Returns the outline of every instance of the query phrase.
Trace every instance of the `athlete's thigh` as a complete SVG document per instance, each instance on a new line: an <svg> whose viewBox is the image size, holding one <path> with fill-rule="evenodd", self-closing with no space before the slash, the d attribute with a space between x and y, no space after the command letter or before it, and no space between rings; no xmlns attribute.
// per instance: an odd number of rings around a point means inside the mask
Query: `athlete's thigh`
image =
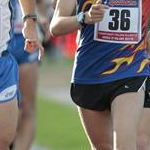
<svg viewBox="0 0 150 150"><path fill-rule="evenodd" d="M140 116L143 108L144 98L144 91L143 89L139 91L141 92L133 92L122 94L116 97L114 101L112 102L111 109L112 114L113 122L114 131L116 131L118 136L123 137L131 138L132 139L127 139L128 141L133 140L133 136L135 136L136 131L137 133L137 129L139 122Z"/></svg>
<svg viewBox="0 0 150 150"><path fill-rule="evenodd" d="M138 139L139 145L143 144L143 143L147 144L145 143L150 143L150 78L148 78L146 82L146 86L145 97L144 108L142 112L140 123L138 133Z"/></svg>
<svg viewBox="0 0 150 150"><path fill-rule="evenodd" d="M18 116L18 101L16 98L12 100L7 102L1 103L0 104L0 140L5 139L9 141L10 143L13 139L16 131Z"/></svg>
<svg viewBox="0 0 150 150"><path fill-rule="evenodd" d="M142 112L140 123L138 131L138 138L139 142L147 142L145 143L150 142L150 108L144 108Z"/></svg>
<svg viewBox="0 0 150 150"><path fill-rule="evenodd" d="M97 144L97 143L101 144L108 144L112 145L112 120L111 115L109 110L101 111L97 111L86 109L79 107L78 108L79 112L81 121L88 138L90 139L90 142Z"/></svg>
<svg viewBox="0 0 150 150"><path fill-rule="evenodd" d="M27 109L33 109L34 106L35 108L35 99L36 95L37 81L38 67L38 63L36 62L32 62L34 63L26 63L19 66L20 77L19 82L21 92L22 96L21 107L22 108L29 110Z"/></svg>

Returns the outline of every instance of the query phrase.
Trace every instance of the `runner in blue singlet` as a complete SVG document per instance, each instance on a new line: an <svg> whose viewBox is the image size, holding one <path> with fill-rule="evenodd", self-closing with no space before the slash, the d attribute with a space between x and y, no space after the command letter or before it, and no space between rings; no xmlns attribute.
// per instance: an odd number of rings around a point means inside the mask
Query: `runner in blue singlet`
<svg viewBox="0 0 150 150"><path fill-rule="evenodd" d="M146 101L144 102L145 93L148 93L145 89L145 83L149 75L149 67L146 52L148 47L146 43L147 30L150 10L150 0L74 0L70 1L64 0L58 0L53 19L50 26L50 31L53 36L57 36L68 33L77 29L80 30L80 36L78 48L76 53L71 83L71 96L73 100L78 106L78 107L83 125L92 148L98 150L102 149L113 150L117 149L120 150L137 150L137 136L140 117L143 110L143 103L146 108L150 106ZM77 11L76 16L71 16L73 10L76 5ZM143 144L144 148L148 146Z"/></svg>

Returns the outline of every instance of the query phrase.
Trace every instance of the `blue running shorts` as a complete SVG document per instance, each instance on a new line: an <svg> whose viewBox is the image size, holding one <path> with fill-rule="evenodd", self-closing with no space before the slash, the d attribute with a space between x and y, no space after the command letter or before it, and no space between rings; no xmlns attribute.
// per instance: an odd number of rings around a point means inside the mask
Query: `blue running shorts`
<svg viewBox="0 0 150 150"><path fill-rule="evenodd" d="M11 54L15 57L16 60L19 65L26 63L38 62L38 58L39 52L38 50L33 53L34 54L29 54L28 52L24 50L24 41L25 41L23 36L21 35L23 34L14 34L11 42L12 43L12 47L14 48L10 49Z"/></svg>
<svg viewBox="0 0 150 150"><path fill-rule="evenodd" d="M16 61L14 57L8 52L4 55L5 56L0 57L0 103L1 103L13 100L16 97L18 100L18 104L20 103L21 97L19 90L19 75L18 66Z"/></svg>

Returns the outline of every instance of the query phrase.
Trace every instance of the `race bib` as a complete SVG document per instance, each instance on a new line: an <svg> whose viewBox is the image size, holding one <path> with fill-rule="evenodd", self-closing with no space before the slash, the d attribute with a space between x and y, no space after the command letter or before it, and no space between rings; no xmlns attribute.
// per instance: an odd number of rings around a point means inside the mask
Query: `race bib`
<svg viewBox="0 0 150 150"><path fill-rule="evenodd" d="M105 10L105 14L104 19L100 22L95 24L94 35L94 40L98 41L116 43L131 44L135 44L139 42L141 39L142 18L142 17L142 0L105 0L104 4L110 5L108 10Z"/></svg>

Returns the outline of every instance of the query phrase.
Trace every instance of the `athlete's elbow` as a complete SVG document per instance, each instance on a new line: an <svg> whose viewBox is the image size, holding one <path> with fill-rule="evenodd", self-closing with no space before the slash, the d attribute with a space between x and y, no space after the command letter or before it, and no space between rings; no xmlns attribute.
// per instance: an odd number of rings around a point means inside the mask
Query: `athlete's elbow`
<svg viewBox="0 0 150 150"><path fill-rule="evenodd" d="M56 23L55 25L51 24L50 27L50 33L52 37L56 37L61 35L61 32L59 24L57 25Z"/></svg>

